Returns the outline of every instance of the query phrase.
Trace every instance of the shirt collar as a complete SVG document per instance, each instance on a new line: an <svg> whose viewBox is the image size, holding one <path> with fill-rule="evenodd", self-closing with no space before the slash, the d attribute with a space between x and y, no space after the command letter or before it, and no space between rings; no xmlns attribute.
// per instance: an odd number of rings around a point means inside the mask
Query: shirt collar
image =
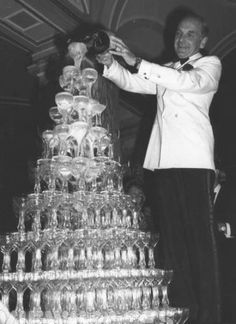
<svg viewBox="0 0 236 324"><path fill-rule="evenodd" d="M195 54L189 57L189 60L185 63L187 63L193 60L199 59L201 56L202 58L202 54L198 52L198 53Z"/></svg>
<svg viewBox="0 0 236 324"><path fill-rule="evenodd" d="M201 56L202 58L202 54L198 52L198 53L195 54L189 57L189 59L183 64L181 66L179 61L175 63L174 64L174 68L177 69L181 68L186 64L187 64L192 61L199 59Z"/></svg>

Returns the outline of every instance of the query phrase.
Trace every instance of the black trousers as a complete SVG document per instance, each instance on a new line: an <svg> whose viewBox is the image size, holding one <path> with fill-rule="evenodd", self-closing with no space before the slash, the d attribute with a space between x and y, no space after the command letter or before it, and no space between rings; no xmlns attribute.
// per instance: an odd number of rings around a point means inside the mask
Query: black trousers
<svg viewBox="0 0 236 324"><path fill-rule="evenodd" d="M213 193L214 173L212 170L200 169L162 169L154 171L156 197L155 201L156 205L159 233L160 231L160 245L161 253L158 253L158 266L167 269L173 269L174 273L172 282L169 288L169 296L171 306L182 307L188 307L190 310L190 318L189 323L206 324L219 324L221 316L217 252L215 238L215 228L213 217Z"/></svg>

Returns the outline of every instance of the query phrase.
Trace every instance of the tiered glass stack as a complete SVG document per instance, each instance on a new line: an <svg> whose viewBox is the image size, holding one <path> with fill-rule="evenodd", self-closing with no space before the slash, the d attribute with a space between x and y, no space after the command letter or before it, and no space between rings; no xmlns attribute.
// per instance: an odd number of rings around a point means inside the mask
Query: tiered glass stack
<svg viewBox="0 0 236 324"><path fill-rule="evenodd" d="M66 66L59 80L63 91L55 95L56 106L50 109L49 114L56 125L53 130L43 131L44 150L43 157L37 161L37 168L34 192L23 199L19 214L18 231L1 237L1 264L2 270L0 274L1 301L12 313L19 323L77 324L184 323L187 317L187 310L169 307L167 288L172 276L172 272L155 268L154 251L159 237L139 230L139 213L130 196L124 194L122 184L122 168L119 162L114 160L112 140L107 129L102 126L102 114L106 107L92 97L92 87L97 78L97 71L92 68L81 69L81 62L86 52L86 46L82 43L71 43L67 49L74 61L74 65Z"/></svg>

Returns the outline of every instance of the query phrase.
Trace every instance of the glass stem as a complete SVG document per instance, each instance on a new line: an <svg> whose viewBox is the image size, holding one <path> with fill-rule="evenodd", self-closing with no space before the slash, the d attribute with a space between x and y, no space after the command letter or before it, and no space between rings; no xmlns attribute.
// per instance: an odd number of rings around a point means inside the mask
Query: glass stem
<svg viewBox="0 0 236 324"><path fill-rule="evenodd" d="M62 192L64 193L68 193L68 187L67 180L68 179L64 178L62 180Z"/></svg>

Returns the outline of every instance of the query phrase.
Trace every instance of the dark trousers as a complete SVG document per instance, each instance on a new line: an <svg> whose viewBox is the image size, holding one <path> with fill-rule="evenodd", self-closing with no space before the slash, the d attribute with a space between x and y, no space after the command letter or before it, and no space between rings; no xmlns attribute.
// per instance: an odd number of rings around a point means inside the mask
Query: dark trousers
<svg viewBox="0 0 236 324"><path fill-rule="evenodd" d="M218 267L217 255L215 237L215 227L213 219L213 194L214 172L210 170L202 169L163 169L154 171L156 191L156 206L158 222L158 226L160 234L160 247L163 253L159 255L159 262L158 266L174 270L173 280L169 288L169 296L171 306L182 307L188 307L190 310L190 318L189 323L206 324L216 324L220 323L220 301Z"/></svg>

